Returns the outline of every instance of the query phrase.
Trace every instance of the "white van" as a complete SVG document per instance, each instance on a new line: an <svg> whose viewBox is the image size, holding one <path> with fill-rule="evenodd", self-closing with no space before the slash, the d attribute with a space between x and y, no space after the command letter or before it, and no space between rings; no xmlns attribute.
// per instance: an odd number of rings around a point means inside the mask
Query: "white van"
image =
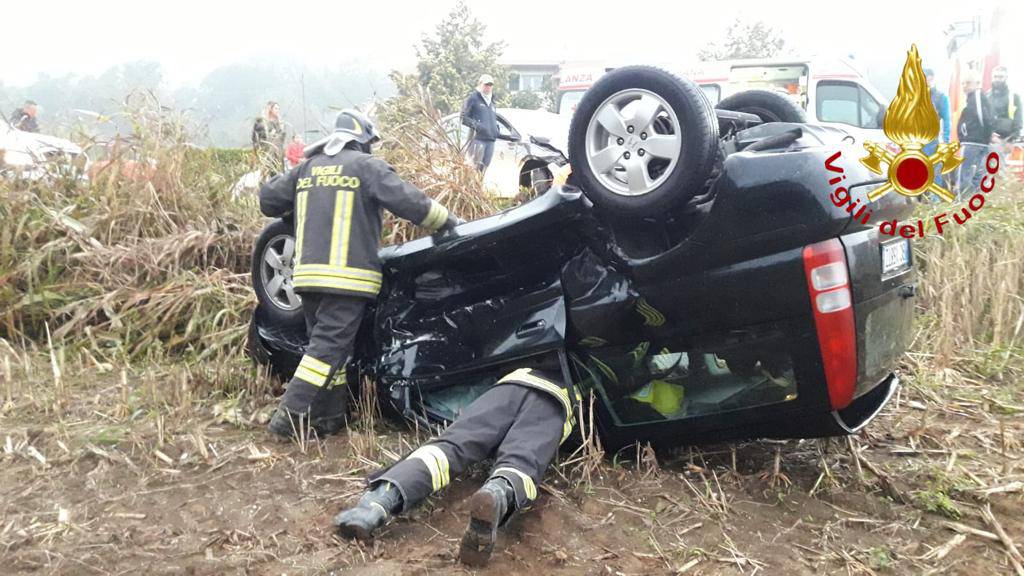
<svg viewBox="0 0 1024 576"><path fill-rule="evenodd" d="M670 65L659 66L695 81L714 104L735 93L751 89L769 89L787 93L806 110L808 123L832 125L845 129L859 139L883 141L882 122L887 101L849 60L821 58L812 59L778 58L723 61L704 63L688 68ZM585 90L602 74L592 72L588 75L578 72L569 71L575 81L569 84L561 83L558 90L559 113L571 115Z"/></svg>

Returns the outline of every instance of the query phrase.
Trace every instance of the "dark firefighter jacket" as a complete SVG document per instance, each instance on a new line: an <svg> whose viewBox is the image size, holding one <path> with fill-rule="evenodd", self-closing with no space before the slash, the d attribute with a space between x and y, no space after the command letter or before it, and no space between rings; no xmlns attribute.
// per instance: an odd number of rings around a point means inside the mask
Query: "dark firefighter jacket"
<svg viewBox="0 0 1024 576"><path fill-rule="evenodd" d="M260 188L260 209L266 216L277 217L295 213L296 240L293 285L297 292L308 291L374 298L380 290L382 277L378 254L381 235L382 208L432 231L442 228L450 216L447 209L413 186L403 181L385 161L352 149L344 149L335 155L317 154L285 173L270 180Z"/></svg>

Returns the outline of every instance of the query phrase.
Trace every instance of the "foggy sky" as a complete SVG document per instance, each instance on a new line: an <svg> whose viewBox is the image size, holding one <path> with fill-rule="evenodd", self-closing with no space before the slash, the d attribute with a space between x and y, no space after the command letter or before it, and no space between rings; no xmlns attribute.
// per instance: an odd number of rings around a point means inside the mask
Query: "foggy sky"
<svg viewBox="0 0 1024 576"><path fill-rule="evenodd" d="M415 61L414 45L455 5L455 0L429 2L379 1L227 2L185 0L159 4L106 0L47 3L45 10L26 3L18 10L6 9L0 47L5 57L0 68L0 81L8 85L26 85L40 74L96 74L117 63L149 59L160 63L170 86L199 82L206 73L223 64L272 58L333 67L347 63L383 70L413 68ZM469 0L471 11L487 26L489 39L506 41L505 60L598 60L639 63L670 59L689 60L700 47L715 39L740 14L747 20L762 20L782 33L788 48L802 54L853 56L867 68L881 61L900 66L910 41L917 42L926 63L945 59L943 29L951 22L990 12L995 0L956 3L918 2L898 3L891 0L754 2L745 0L697 3L653 1L629 4L568 0L521 0L506 2Z"/></svg>

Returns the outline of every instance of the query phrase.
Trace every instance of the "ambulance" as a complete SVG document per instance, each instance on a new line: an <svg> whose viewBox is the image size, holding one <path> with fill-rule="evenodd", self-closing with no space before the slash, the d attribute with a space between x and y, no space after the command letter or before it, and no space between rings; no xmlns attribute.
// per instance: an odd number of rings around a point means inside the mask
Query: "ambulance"
<svg viewBox="0 0 1024 576"><path fill-rule="evenodd" d="M713 105L735 93L752 89L765 89L778 91L789 95L805 109L809 123L838 126L860 139L887 141L882 131L882 124L888 100L870 83L865 75L849 60L840 58L777 58L736 60L702 63L688 67L662 63L657 65L698 83ZM584 92L602 75L614 67L601 68L592 66L584 68L569 67L561 73L558 91L558 113L571 115Z"/></svg>
<svg viewBox="0 0 1024 576"><path fill-rule="evenodd" d="M1019 6L999 5L988 12L980 13L970 20L955 22L951 24L947 32L948 44L948 61L944 64L948 74L947 92L949 99L953 127L957 126L960 114L966 105L966 98L961 83L963 76L969 72L977 73L981 77L983 90L990 91L992 70L998 66L1006 66L1010 72L1009 84L1011 92L1020 94L1022 85L1020 79L1024 70L1024 55L1020 50L1006 49L1019 45L1020 27L1012 24L1024 20L1024 8ZM1000 154L1003 164L1000 170L1006 170L1020 181L1024 181L1024 138L1018 137L1015 141L998 140L993 142L992 149ZM939 78L944 77L940 71Z"/></svg>

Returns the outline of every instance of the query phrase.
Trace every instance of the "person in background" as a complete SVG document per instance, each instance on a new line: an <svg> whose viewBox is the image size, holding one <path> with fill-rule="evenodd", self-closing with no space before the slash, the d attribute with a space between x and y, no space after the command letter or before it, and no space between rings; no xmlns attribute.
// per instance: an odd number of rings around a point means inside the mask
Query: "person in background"
<svg viewBox="0 0 1024 576"><path fill-rule="evenodd" d="M302 161L305 145L302 138L299 134L295 134L287 148L285 153L287 164L289 169L294 167Z"/></svg>
<svg viewBox="0 0 1024 576"><path fill-rule="evenodd" d="M980 187L981 181L984 174L983 164L988 153L993 131L993 122L989 100L981 89L980 77L976 71L968 71L961 83L965 94L965 106L960 115L957 132L964 160L958 170L956 190L959 198Z"/></svg>
<svg viewBox="0 0 1024 576"><path fill-rule="evenodd" d="M475 162L477 169L481 172L485 172L490 163L493 156L495 142L498 132L495 108L493 101L493 90L494 78L488 74L484 74L480 76L477 88L467 97L461 112L461 120L462 124L472 129L473 133L469 151Z"/></svg>
<svg viewBox="0 0 1024 576"><path fill-rule="evenodd" d="M283 171L283 160L285 135L280 115L280 105L274 101L268 101L264 108L262 115L256 119L252 128L251 137L253 148L260 166L271 175L275 175Z"/></svg>
<svg viewBox="0 0 1024 576"><path fill-rule="evenodd" d="M1011 92L1007 84L1008 72L1006 66L999 66L993 69L991 89L987 95L992 110L993 128L992 144L994 149L1005 158L1009 144L1020 138L1022 129L1022 113L1021 98L1019 94Z"/></svg>
<svg viewBox="0 0 1024 576"><path fill-rule="evenodd" d="M924 71L929 88L930 98L933 106L940 120L941 129L939 137L926 145L923 150L925 155L930 156L935 153L938 145L949 142L951 133L950 107L947 95L935 87L935 75L934 70L927 67ZM935 182L940 185L944 185L941 172L938 168L935 172Z"/></svg>
<svg viewBox="0 0 1024 576"><path fill-rule="evenodd" d="M38 107L37 103L31 100L26 100L22 108L15 110L10 117L10 122L15 129L34 133L39 131L37 120Z"/></svg>

